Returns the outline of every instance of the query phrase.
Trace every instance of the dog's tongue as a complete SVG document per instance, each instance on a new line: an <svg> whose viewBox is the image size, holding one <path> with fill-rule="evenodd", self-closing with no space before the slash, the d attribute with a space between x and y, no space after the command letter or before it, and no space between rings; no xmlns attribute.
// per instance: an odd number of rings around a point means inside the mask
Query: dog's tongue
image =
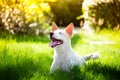
<svg viewBox="0 0 120 80"><path fill-rule="evenodd" d="M63 42L59 41L51 41L50 46L53 47L54 47L61 44Z"/></svg>

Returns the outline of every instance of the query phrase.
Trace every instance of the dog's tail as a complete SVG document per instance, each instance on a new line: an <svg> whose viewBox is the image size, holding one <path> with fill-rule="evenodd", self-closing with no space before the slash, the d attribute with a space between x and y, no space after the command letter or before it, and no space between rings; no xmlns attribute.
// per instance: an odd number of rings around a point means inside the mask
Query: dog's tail
<svg viewBox="0 0 120 80"><path fill-rule="evenodd" d="M93 59L98 59L100 56L99 52L99 51L92 54L88 55L84 57L85 61L92 59L95 60Z"/></svg>

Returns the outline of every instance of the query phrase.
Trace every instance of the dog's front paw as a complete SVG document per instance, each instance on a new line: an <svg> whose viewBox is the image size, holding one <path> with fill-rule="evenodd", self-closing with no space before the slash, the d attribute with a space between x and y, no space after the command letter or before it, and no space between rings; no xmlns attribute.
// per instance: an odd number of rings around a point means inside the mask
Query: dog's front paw
<svg viewBox="0 0 120 80"><path fill-rule="evenodd" d="M54 71L54 69L50 69L50 73L51 75Z"/></svg>

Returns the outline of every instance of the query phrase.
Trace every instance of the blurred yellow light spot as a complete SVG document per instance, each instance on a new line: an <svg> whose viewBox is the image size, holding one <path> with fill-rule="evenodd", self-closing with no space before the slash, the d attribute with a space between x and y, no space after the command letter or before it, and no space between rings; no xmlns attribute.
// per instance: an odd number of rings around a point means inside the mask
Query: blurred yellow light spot
<svg viewBox="0 0 120 80"><path fill-rule="evenodd" d="M28 7L32 9L35 8L39 8L34 4L33 4Z"/></svg>
<svg viewBox="0 0 120 80"><path fill-rule="evenodd" d="M51 2L56 2L58 0L45 0Z"/></svg>
<svg viewBox="0 0 120 80"><path fill-rule="evenodd" d="M50 7L48 3L41 3L40 6L42 9L43 10L47 12L50 12L51 8L50 10Z"/></svg>
<svg viewBox="0 0 120 80"><path fill-rule="evenodd" d="M43 15L42 13L40 14L39 14L38 18L39 16L39 18L44 16Z"/></svg>

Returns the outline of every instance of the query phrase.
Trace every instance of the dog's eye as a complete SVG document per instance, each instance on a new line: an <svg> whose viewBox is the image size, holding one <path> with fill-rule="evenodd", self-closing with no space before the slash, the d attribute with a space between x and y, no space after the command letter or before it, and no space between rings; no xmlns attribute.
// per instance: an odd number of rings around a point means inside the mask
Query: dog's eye
<svg viewBox="0 0 120 80"><path fill-rule="evenodd" d="M62 34L60 31L59 34Z"/></svg>

